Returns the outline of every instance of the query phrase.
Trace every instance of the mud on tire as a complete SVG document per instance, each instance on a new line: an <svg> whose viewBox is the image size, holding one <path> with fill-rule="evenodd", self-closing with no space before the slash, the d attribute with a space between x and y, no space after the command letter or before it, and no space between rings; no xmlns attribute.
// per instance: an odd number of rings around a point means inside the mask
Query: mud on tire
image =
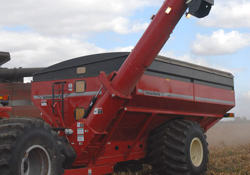
<svg viewBox="0 0 250 175"><path fill-rule="evenodd" d="M61 148L60 142L58 142L57 133L51 130L50 126L41 120L37 119L19 118L12 118L0 120L0 173L2 175L23 175L21 174L30 175L60 175L64 173L64 171L62 167L62 163L64 159L60 152Z"/></svg>
<svg viewBox="0 0 250 175"><path fill-rule="evenodd" d="M150 163L153 168L153 173L160 175L198 175L205 174L207 168L208 158L208 152L207 147L206 136L198 123L186 120L172 120L157 128L151 132L148 145L148 158Z"/></svg>

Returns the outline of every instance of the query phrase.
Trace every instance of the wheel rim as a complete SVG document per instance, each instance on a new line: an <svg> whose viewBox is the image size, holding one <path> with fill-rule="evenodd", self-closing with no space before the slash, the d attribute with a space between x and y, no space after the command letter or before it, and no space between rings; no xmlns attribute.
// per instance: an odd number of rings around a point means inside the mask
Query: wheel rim
<svg viewBox="0 0 250 175"><path fill-rule="evenodd" d="M199 167L202 163L203 157L203 146L200 139L197 137L195 137L192 141L190 147L190 157L192 162L195 167Z"/></svg>
<svg viewBox="0 0 250 175"><path fill-rule="evenodd" d="M51 163L49 154L45 148L40 145L34 145L30 147L25 151L25 152L21 162L21 175L50 175L51 169Z"/></svg>

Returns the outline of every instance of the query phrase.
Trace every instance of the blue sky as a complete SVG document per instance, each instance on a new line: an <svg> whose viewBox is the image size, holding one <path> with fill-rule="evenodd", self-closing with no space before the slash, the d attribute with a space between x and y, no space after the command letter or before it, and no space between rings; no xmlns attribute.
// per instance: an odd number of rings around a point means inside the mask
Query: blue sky
<svg viewBox="0 0 250 175"><path fill-rule="evenodd" d="M16 0L2 2L0 9L0 51L10 51L13 59L3 67L36 67L47 66L71 58L89 54L114 51L130 51L137 42L150 22L150 17L157 12L163 0L93 0L89 1L75 0L70 1L62 0L39 0L35 1L25 0L21 2ZM210 15L204 19L197 19L193 17L189 19L183 17L172 34L171 37L160 53L162 55L197 64L231 72L235 77L236 104L237 106L233 111L238 116L248 116L248 109L250 105L250 47L250 2L247 0L215 0L215 5L212 10Z"/></svg>

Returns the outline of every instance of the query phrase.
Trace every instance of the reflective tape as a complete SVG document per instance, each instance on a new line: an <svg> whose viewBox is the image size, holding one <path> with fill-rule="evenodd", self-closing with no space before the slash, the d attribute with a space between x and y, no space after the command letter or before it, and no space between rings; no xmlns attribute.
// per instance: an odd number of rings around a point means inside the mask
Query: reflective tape
<svg viewBox="0 0 250 175"><path fill-rule="evenodd" d="M89 91L91 92L78 93L74 93L64 94L64 98L70 97L74 97L89 96L93 96L97 94L99 92L97 91ZM41 99L45 100L48 99L52 99L52 94L48 95L35 95L34 94L33 99ZM54 97L54 99L59 99L61 98L61 94L55 94ZM103 93L101 92L98 94L100 95Z"/></svg>
<svg viewBox="0 0 250 175"><path fill-rule="evenodd" d="M178 98L192 100L197 101L201 101L217 103L232 105L236 104L232 101L221 100L208 98L199 97L195 97L195 100L193 96L185 95L170 93L165 93L153 91L144 90L140 89L138 89L138 92L139 94L143 94L147 96L163 97L167 97Z"/></svg>

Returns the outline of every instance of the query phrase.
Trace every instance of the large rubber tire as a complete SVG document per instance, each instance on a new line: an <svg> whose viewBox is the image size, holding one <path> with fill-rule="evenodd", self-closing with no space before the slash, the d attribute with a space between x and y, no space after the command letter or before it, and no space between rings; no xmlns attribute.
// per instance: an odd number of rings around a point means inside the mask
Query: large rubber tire
<svg viewBox="0 0 250 175"><path fill-rule="evenodd" d="M195 122L190 121L186 120L172 120L159 127L151 132L148 145L148 154L149 162L153 168L153 173L160 175L198 175L205 174L207 169L208 157L208 151L207 147L206 136L203 129Z"/></svg>
<svg viewBox="0 0 250 175"><path fill-rule="evenodd" d="M3 175L60 175L64 173L62 165L64 158L61 154L61 145L58 141L57 133L51 130L50 126L41 120L37 119L19 118L12 118L0 120L0 174Z"/></svg>

